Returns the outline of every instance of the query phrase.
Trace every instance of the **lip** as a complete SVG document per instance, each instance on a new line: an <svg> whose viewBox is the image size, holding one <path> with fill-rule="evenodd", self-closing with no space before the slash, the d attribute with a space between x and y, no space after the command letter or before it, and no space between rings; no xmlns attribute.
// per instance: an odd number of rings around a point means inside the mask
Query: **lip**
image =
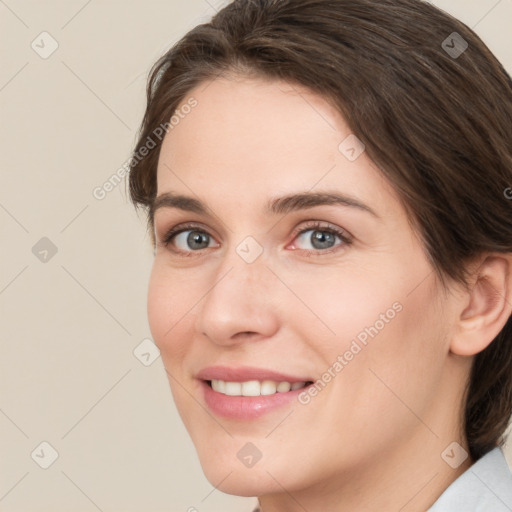
<svg viewBox="0 0 512 512"><path fill-rule="evenodd" d="M305 390L308 386L293 391L283 392L278 392L272 395L264 395L248 397L240 396L228 396L213 390L207 382L216 379L234 382L245 382L251 380L270 380L278 382L314 382L313 378L293 376L270 370L251 367L233 367L215 366L203 369L195 376L199 380L202 394L204 401L211 412L220 417L238 420L254 420L277 409L283 408L297 400L298 395Z"/></svg>
<svg viewBox="0 0 512 512"><path fill-rule="evenodd" d="M308 388L308 386L292 391L282 393L278 392L272 395L264 395L248 397L240 396L230 396L214 391L206 381L200 381L204 401L211 412L220 417L238 420L251 420L256 419L279 408L283 408L288 405L297 400L299 394Z"/></svg>
<svg viewBox="0 0 512 512"><path fill-rule="evenodd" d="M270 380L278 382L301 382L314 381L314 379L307 376L303 377L299 376L294 376L271 370L246 366L235 367L219 366L213 366L202 369L195 377L201 380L210 380L215 379L234 382L244 382L252 380Z"/></svg>

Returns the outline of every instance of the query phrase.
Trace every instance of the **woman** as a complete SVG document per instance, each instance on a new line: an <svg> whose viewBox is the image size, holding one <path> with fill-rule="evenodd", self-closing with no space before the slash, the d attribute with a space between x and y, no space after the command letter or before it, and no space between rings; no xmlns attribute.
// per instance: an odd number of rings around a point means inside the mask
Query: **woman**
<svg viewBox="0 0 512 512"><path fill-rule="evenodd" d="M156 253L148 293L148 321L164 362L175 403L193 441L207 479L222 492L243 496L258 496L261 512L288 511L512 511L512 477L501 448L512 411L512 202L508 193L512 184L512 82L502 66L470 28L427 3L408 0L234 0L206 24L195 27L154 65L148 87L148 103L131 166L130 191L134 203L145 208Z"/></svg>

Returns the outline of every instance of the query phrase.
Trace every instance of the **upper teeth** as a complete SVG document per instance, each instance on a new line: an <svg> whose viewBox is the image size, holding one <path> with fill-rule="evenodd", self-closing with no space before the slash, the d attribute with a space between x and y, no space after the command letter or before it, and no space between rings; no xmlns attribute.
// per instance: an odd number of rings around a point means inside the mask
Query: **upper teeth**
<svg viewBox="0 0 512 512"><path fill-rule="evenodd" d="M231 396L255 396L275 394L277 392L286 392L304 387L306 383L304 382L296 382L292 383L284 381L285 382L278 382L267 380L261 382L256 380L254 380L243 382L232 382L215 379L211 379L211 383L213 390Z"/></svg>

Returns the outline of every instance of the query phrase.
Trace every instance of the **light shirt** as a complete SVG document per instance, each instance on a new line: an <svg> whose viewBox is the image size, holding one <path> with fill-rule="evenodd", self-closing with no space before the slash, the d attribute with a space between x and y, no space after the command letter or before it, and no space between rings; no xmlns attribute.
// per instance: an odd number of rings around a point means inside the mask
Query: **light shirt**
<svg viewBox="0 0 512 512"><path fill-rule="evenodd" d="M441 495L427 512L512 512L512 473L504 454L500 447L496 447L482 457L477 461L453 482Z"/></svg>
<svg viewBox="0 0 512 512"><path fill-rule="evenodd" d="M482 457L454 481L449 486L426 512L512 512L512 472L500 447L496 447ZM261 512L257 506L253 512Z"/></svg>

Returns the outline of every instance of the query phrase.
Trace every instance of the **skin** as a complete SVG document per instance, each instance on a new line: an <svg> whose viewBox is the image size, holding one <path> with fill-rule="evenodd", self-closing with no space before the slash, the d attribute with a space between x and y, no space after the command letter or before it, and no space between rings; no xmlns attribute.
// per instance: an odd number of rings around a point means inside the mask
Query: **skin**
<svg viewBox="0 0 512 512"><path fill-rule="evenodd" d="M165 137L158 163L158 195L171 191L201 199L209 208L210 216L164 207L155 211L155 256L148 293L148 316L153 338L161 351L175 403L196 448L206 478L223 493L259 497L263 512L304 511L355 512L385 510L424 512L454 480L474 462L469 457L454 470L440 454L454 441L467 451L467 444L459 425L464 389L473 356L492 341L510 314L510 258L490 255L475 263L475 279L469 292L454 284L444 292L395 193L365 152L350 162L337 147L351 132L340 114L326 100L297 85L238 76L205 82L189 93L199 104ZM210 365L253 366L320 378L365 327L371 326L397 301L403 308L306 406L297 402L252 421L221 419L207 410L195 373ZM330 205L276 215L263 212L268 199L296 192L335 190L356 197L374 210L378 217L348 206ZM316 227L299 237L293 231L307 228L310 219L345 229L353 240L348 246L336 237L327 252L311 242ZM186 242L187 231L166 247L162 241L168 229L188 221L200 224L197 229L207 234L208 248L198 250ZM235 249L249 235L262 247L263 253L249 265ZM236 454L248 441L254 444L263 456L251 469L242 465ZM181 249L193 256L175 253Z"/></svg>

